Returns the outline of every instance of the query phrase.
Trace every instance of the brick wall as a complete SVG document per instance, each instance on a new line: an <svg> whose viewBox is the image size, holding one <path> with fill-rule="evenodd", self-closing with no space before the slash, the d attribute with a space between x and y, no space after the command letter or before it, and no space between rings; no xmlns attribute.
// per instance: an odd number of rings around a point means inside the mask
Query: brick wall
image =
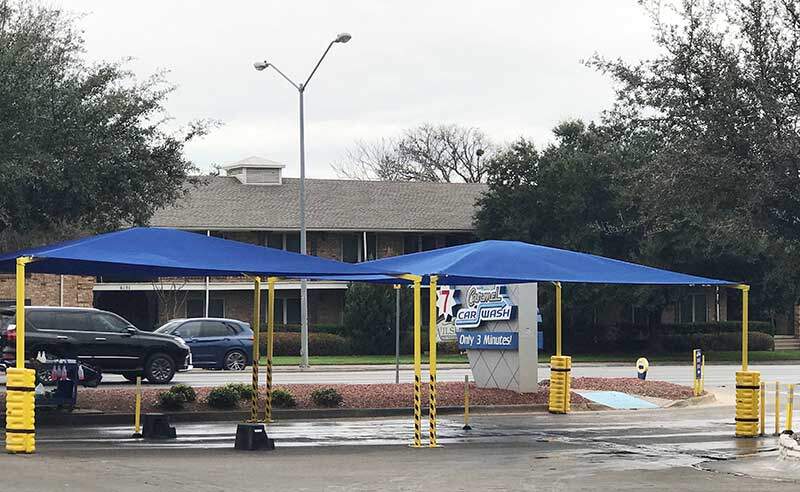
<svg viewBox="0 0 800 492"><path fill-rule="evenodd" d="M308 250L312 252L311 245L312 237L316 244L316 256L337 260L342 260L341 242L341 238L339 234L328 232L314 232L309 234L309 241Z"/></svg>
<svg viewBox="0 0 800 492"><path fill-rule="evenodd" d="M377 235L378 258L384 258L403 254L404 242L403 234L397 233L382 233Z"/></svg>
<svg viewBox="0 0 800 492"><path fill-rule="evenodd" d="M32 305L60 306L60 275L34 274L26 279L26 297L30 300ZM95 281L93 277L65 276L64 275L64 305L72 307L93 307L93 289ZM1 275L0 280L0 300L9 301L16 299L16 283L14 275Z"/></svg>

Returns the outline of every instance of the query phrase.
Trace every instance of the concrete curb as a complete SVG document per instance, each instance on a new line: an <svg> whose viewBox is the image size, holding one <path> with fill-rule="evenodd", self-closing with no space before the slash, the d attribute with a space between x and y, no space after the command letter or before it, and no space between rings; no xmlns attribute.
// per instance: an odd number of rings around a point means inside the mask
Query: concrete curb
<svg viewBox="0 0 800 492"><path fill-rule="evenodd" d="M714 394L706 391L706 394L700 396L687 398L689 399L675 401L667 405L663 408L683 408L687 407L703 405L712 403L716 401L716 398Z"/></svg>
<svg viewBox="0 0 800 492"><path fill-rule="evenodd" d="M370 418L405 416L412 417L412 408L407 408L305 409L274 409L273 413L275 420L302 420L325 419ZM38 412L36 419L37 426L42 427L109 425L133 425L134 415L125 413L74 413ZM166 412L172 422L199 422L244 421L250 417L250 411L236 410L230 411L181 412L172 413ZM477 415L525 413L547 413L548 404L536 404L534 405L504 405L474 406L470 407L470 414ZM572 404L572 412L610 410L605 406L594 403ZM438 407L438 415L461 415L465 411L462 406ZM423 409L423 416L427 417L427 409Z"/></svg>

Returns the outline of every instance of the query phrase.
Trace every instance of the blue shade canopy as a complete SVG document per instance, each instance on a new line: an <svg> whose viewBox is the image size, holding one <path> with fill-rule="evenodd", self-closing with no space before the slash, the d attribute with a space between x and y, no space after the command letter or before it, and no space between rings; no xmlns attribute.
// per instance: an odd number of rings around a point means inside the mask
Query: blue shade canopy
<svg viewBox="0 0 800 492"><path fill-rule="evenodd" d="M665 285L736 285L737 282L713 279L679 273L593 255L514 241L490 240L366 262L362 265L383 270L403 271L422 276L437 275L439 284L454 285L506 284L551 281L569 283ZM359 279L376 282L397 282L388 278L371 277Z"/></svg>
<svg viewBox="0 0 800 492"><path fill-rule="evenodd" d="M299 278L314 276L359 278L370 274L392 275L396 271L361 264L357 265L212 237L201 234L165 228L133 228L36 248L26 249L0 256L0 272L15 272L16 257L31 256L35 260L26 266L26 271L33 273L67 274L97 276L112 275L134 278L206 276L237 276L242 274Z"/></svg>

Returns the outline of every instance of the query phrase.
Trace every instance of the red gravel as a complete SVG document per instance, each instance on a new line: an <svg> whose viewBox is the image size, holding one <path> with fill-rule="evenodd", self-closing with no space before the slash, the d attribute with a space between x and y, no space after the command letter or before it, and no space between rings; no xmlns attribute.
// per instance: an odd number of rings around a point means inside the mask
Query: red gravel
<svg viewBox="0 0 800 492"><path fill-rule="evenodd" d="M333 387L343 396L342 408L411 408L413 401L413 384L377 384L355 385L342 384L326 385L311 385L299 384L276 386L281 389L289 391L296 399L298 408L314 408L310 395L315 389ZM572 389L611 390L646 396L677 400L692 397L692 388L659 381L642 381L635 378L572 378ZM132 413L134 409L134 388L111 389L101 388L93 389L79 388L78 407L116 413ZM473 382L470 386L470 405L526 405L547 403L549 381L542 381L538 392L522 394L506 390L476 388ZM439 407L463 405L463 382L440 382L437 386L437 400ZM156 398L165 389L145 388L143 392L143 411L157 411ZM204 399L212 388L196 388L197 402L186 405L186 411L205 411L210 410ZM427 407L428 385L423 384L422 406ZM572 403L586 403L585 399L573 392L571 399ZM0 410L4 413L5 393L0 393ZM243 409L247 406L243 403L239 406ZM263 386L261 408L263 409Z"/></svg>

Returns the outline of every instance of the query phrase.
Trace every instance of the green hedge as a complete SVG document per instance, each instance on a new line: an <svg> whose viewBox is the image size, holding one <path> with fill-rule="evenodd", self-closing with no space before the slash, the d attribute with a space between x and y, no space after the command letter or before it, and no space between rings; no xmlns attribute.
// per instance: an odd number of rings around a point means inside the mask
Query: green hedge
<svg viewBox="0 0 800 492"><path fill-rule="evenodd" d="M308 342L309 344L309 353L315 355L348 355L352 354L352 343L346 338L336 335L324 333L310 333ZM274 355L279 356L295 356L300 354L300 333L275 333L274 338Z"/></svg>
<svg viewBox="0 0 800 492"><path fill-rule="evenodd" d="M343 325L334 325L312 324L309 327L309 333L322 333L342 335ZM298 324L279 324L275 326L275 332L294 333L300 333L302 327ZM262 327L262 334L266 334L267 328L266 323Z"/></svg>
<svg viewBox="0 0 800 492"><path fill-rule="evenodd" d="M654 329L666 330L675 333L688 333L697 334L702 333L706 334L727 333L741 333L741 321L725 321L721 322L693 323L670 324L658 325ZM751 321L748 323L750 332L759 332L775 336L775 327L771 322L761 321Z"/></svg>
<svg viewBox="0 0 800 492"><path fill-rule="evenodd" d="M733 351L741 349L741 334L731 333L707 333L675 334L665 335L661 341L664 352L671 353L689 352L693 349L699 348L708 351ZM750 331L748 338L749 350L756 351L770 351L774 349L774 340L772 336L764 332Z"/></svg>

